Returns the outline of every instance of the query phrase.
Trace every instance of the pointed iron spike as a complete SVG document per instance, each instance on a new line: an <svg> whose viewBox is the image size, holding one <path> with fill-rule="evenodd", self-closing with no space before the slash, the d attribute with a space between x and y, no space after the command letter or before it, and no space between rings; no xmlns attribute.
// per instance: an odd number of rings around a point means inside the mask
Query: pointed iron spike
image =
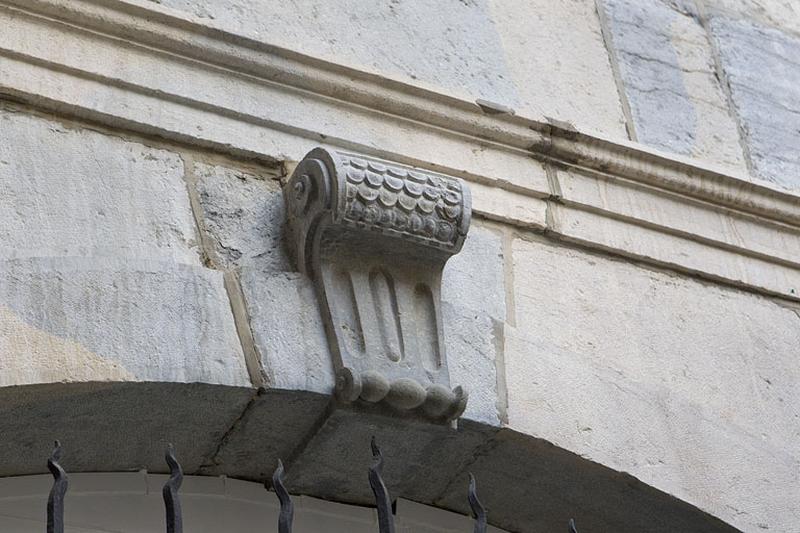
<svg viewBox="0 0 800 533"><path fill-rule="evenodd" d="M278 523L278 533L291 533L293 520L293 503L290 496L283 483L284 475L284 467L282 461L278 458L278 465L272 476L273 487L280 502L280 509Z"/></svg>
<svg viewBox="0 0 800 533"><path fill-rule="evenodd" d="M469 474L468 501L474 517L475 518L474 533L485 533L487 529L487 515L485 509L477 497L476 488L476 480L472 473Z"/></svg>
<svg viewBox="0 0 800 533"><path fill-rule="evenodd" d="M374 435L371 438L371 440L370 444L372 453L374 458L382 458L382 455L380 450L376 442L376 438Z"/></svg>
<svg viewBox="0 0 800 533"><path fill-rule="evenodd" d="M383 467L383 456L381 451L376 442L375 436L372 436L371 441L371 448L373 456L374 462L374 468L380 473Z"/></svg>
<svg viewBox="0 0 800 533"><path fill-rule="evenodd" d="M170 469L170 477L164 485L162 491L163 498L165 503L166 517L166 529L167 533L182 533L182 515L178 491L181 486L183 478L182 468L176 458L172 444L168 444L165 454L165 459Z"/></svg>
<svg viewBox="0 0 800 533"><path fill-rule="evenodd" d="M47 463L48 468L54 479L52 488L49 495L47 507L47 533L63 533L64 529L64 499L68 486L68 476L64 470L58 462L62 454L62 450L60 442L57 439L54 444L54 448Z"/></svg>
<svg viewBox="0 0 800 533"><path fill-rule="evenodd" d="M54 442L54 447L52 452L51 453L51 459L54 461L59 461L61 457L62 453L62 447L60 441L56 439Z"/></svg>
<svg viewBox="0 0 800 533"><path fill-rule="evenodd" d="M577 531L574 519L570 519L569 524L569 533L577 533Z"/></svg>
<svg viewBox="0 0 800 533"><path fill-rule="evenodd" d="M369 482L375 498L378 516L379 533L395 533L394 518L392 512L392 505L390 496L380 473L383 465L383 457L376 443L374 435L371 441L371 445L374 461L373 465L369 469Z"/></svg>

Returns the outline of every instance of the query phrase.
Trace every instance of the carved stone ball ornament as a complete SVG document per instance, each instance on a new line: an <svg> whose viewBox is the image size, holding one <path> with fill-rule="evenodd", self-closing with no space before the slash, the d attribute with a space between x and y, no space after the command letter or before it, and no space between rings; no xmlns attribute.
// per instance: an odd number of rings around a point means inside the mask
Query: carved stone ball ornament
<svg viewBox="0 0 800 533"><path fill-rule="evenodd" d="M285 186L288 237L298 268L314 279L336 371L336 396L345 404L358 401L387 404L398 411L417 413L434 420L447 421L460 417L467 403L467 393L461 386L451 387L443 337L440 291L442 270L447 260L461 249L469 227L472 206L468 187L459 179L369 157L319 148L307 153Z"/></svg>

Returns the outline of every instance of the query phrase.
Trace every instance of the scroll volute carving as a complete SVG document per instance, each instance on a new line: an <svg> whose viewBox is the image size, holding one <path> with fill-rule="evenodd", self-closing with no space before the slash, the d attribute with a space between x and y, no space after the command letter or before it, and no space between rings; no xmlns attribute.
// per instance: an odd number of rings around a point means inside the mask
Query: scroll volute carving
<svg viewBox="0 0 800 533"><path fill-rule="evenodd" d="M470 225L471 205L468 188L458 179L368 157L318 148L310 152L298 166L285 187L290 245L299 268L314 279L337 375L336 396L342 402L384 403L399 411L417 413L435 420L451 420L460 416L466 406L467 394L460 386L451 387L444 343L440 293L442 270L447 259L460 250Z"/></svg>

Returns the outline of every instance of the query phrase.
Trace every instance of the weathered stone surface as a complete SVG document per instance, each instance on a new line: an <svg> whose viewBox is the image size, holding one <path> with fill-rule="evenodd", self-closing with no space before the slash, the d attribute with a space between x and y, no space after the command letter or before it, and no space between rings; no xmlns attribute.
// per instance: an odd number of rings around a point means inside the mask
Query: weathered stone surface
<svg viewBox="0 0 800 533"><path fill-rule="evenodd" d="M760 523L777 530L790 530L799 518L791 503L798 494L787 494L786 487L798 487L800 393L795 385L800 377L792 362L800 344L800 313L763 298L549 244L517 240L513 246L517 329L505 331L509 427L541 438L617 470L629 472L642 481L685 500L745 530L756 530Z"/></svg>
<svg viewBox="0 0 800 533"><path fill-rule="evenodd" d="M484 423L493 426L499 425L501 420L500 405L497 371L498 357L497 352L503 348L502 335L502 322L488 316L484 313L444 302L442 308L445 331L445 344L448 358L451 383L463 386L469 393L469 398L463 418Z"/></svg>
<svg viewBox="0 0 800 533"><path fill-rule="evenodd" d="M600 25L592 2L551 3L545 0L508 2L481 0L462 2L456 0L438 1L374 3L367 10L359 0L332 3L307 0L290 3L256 3L243 0L159 0L162 5L188 12L235 33L333 62L373 72L469 100L484 99L512 108L519 114L541 119L545 115L609 135L624 135L624 122L611 70L600 33Z"/></svg>
<svg viewBox="0 0 800 533"><path fill-rule="evenodd" d="M485 218L529 229L543 229L546 225L546 204L544 200L475 182L470 182L473 205L473 214L478 214ZM531 160L535 174L546 177L544 167Z"/></svg>
<svg viewBox="0 0 800 533"><path fill-rule="evenodd" d="M312 393L270 389L257 396L247 407L226 435L213 459L202 471L206 474L221 474L259 481L270 479L277 465L277 460L289 461L305 440L324 420L331 402L330 396Z"/></svg>
<svg viewBox="0 0 800 533"><path fill-rule="evenodd" d="M0 263L0 331L0 385L14 385L66 381L107 381L130 380L176 382L198 382L248 387L250 382L220 273L199 267L129 260L66 258L7 261Z"/></svg>
<svg viewBox="0 0 800 533"><path fill-rule="evenodd" d="M519 92L519 106L521 113L533 117L541 116L569 123L580 129L592 130L607 136L627 138L622 110L609 59L603 40L600 22L594 2L582 0L578 1L556 2L549 0L505 0L489 2L492 21L500 37L510 76Z"/></svg>
<svg viewBox="0 0 800 533"><path fill-rule="evenodd" d="M736 123L729 112L725 96L716 76L710 44L703 28L697 19L672 8L664 0L602 0L623 82L633 118L638 141L661 149L704 159L740 170L745 167Z"/></svg>
<svg viewBox="0 0 800 533"><path fill-rule="evenodd" d="M669 268L677 268L684 272L709 276L770 293L795 299L800 292L800 271L796 266L756 256L749 256L721 247L710 245L701 238L687 237L627 221L623 218L616 219L591 211L553 203L550 210L553 234L566 241L590 246L594 249L617 252L637 260L643 258ZM743 235L739 242L745 241Z"/></svg>
<svg viewBox="0 0 800 533"><path fill-rule="evenodd" d="M152 472L165 472L164 450L167 443L174 444L185 473L193 473L209 462L227 430L243 411L248 401L254 394L253 389L193 383L58 383L5 387L0 387L0 430L3 436L3 445L0 449L0 476L46 473L46 459L51 452L53 440L59 438L64 448L63 466L70 472L129 471L145 468Z"/></svg>
<svg viewBox="0 0 800 533"><path fill-rule="evenodd" d="M247 308L256 349L260 357L262 366L267 375L267 385L273 389L306 390L331 395L334 385L333 365L313 285L307 277L298 273L268 273L256 267L242 269L240 280Z"/></svg>
<svg viewBox="0 0 800 533"><path fill-rule="evenodd" d="M711 22L711 29L719 49L721 61L729 82L732 98L746 137L747 145L754 170L758 176L786 187L796 189L800 188L800 93L800 64L796 61L800 54L800 37L788 35L776 30L758 26L746 21L736 21L723 17L714 17Z"/></svg>
<svg viewBox="0 0 800 533"><path fill-rule="evenodd" d="M224 268L252 266L267 270L291 270L283 242L284 204L278 183L272 181L274 175L259 175L218 165L213 165L197 162L193 167L196 180L196 190L202 211L204 228L209 234L209 239L215 253L214 261Z"/></svg>
<svg viewBox="0 0 800 533"><path fill-rule="evenodd" d="M384 457L383 478L393 498L403 497L419 501L431 502L447 488L473 456L474 452L497 430L465 421L460 422L458 429L413 420L340 408L331 415L308 443L288 470L287 485L291 491L352 503L375 504L367 478L368 468L373 462L369 441L374 435ZM459 482L466 483L465 475Z"/></svg>
<svg viewBox="0 0 800 533"><path fill-rule="evenodd" d="M493 523L510 531L566 531L568 519L574 518L579 531L591 530L630 533L645 531L655 533L683 532L732 533L737 530L685 503L669 497L623 473L619 473L541 440L503 429L483 446L461 475L457 476L436 504L466 514L469 510L465 496L466 471L472 472L477 479L479 496Z"/></svg>
<svg viewBox="0 0 800 533"><path fill-rule="evenodd" d="M794 0L694 0L703 4L707 12L714 14L726 14L735 18L739 18L762 23L800 34L800 5Z"/></svg>
<svg viewBox="0 0 800 533"><path fill-rule="evenodd" d="M496 363L497 351L502 349L502 339L500 333L506 314L502 234L474 223L461 252L448 260L443 273L442 289L445 344L448 357L451 383L467 387L470 396L464 418L498 426L500 420Z"/></svg>
<svg viewBox="0 0 800 533"><path fill-rule="evenodd" d="M443 119L462 104L431 101L418 108L415 91L403 88L399 99L386 93L370 79L357 74L356 87L342 77L337 89L326 83L328 67L311 59L293 59L284 64L285 51L264 54L243 41L190 25L176 24L174 16L186 19L192 16L153 5L155 12L137 11L136 19L121 23L137 26L136 36L145 38L141 46L126 46L127 36L117 41L101 35L106 28L102 22L70 10L77 18L77 25L92 20L98 23L98 34L66 25L55 26L37 17L18 17L8 12L0 13L0 25L8 30L0 34L0 46L15 53L15 58L6 57L0 65L0 84L4 94L25 95L26 100L48 105L51 110L80 109L82 114L104 124L193 143L227 153L262 160L300 160L306 152L327 139L350 146L379 147L383 155L397 154L431 168L454 172L469 168L472 174L490 182L500 180L537 192L546 191L546 181L531 169L531 159L523 153L509 151L491 143L484 143L476 150L473 142L436 127L410 122L402 115L425 115L430 105L439 109ZM238 65L247 70L242 61L267 68L261 73L271 79L271 67L281 64L291 79L299 68L309 74L313 87L298 90L235 73ZM222 62L231 65L233 71L202 62L188 62L180 58L185 43L201 58L217 54L207 47L229 50ZM397 104L405 110L397 117L382 112L384 107ZM339 91L348 93L349 104L337 98ZM118 65L136 65L122 70ZM46 45L58 41L59 47Z"/></svg>
<svg viewBox="0 0 800 533"><path fill-rule="evenodd" d="M351 0L335 4L306 0L289 4L248 2L240 0L228 0L221 2L186 0L160 0L160 4L185 11L255 39L297 50L310 55L438 88L447 88L471 99L482 96L506 104L516 94L511 79L501 75L507 72L501 44L491 22L488 3L484 1L466 4L455 1L435 2L374 4L367 9L357 0ZM448 20L445 26L443 16L446 12Z"/></svg>
<svg viewBox="0 0 800 533"><path fill-rule="evenodd" d="M183 176L183 162L177 154L84 129L72 129L58 122L0 109L0 228L0 259L57 256L120 256L138 258L166 259L182 263L199 264L195 225Z"/></svg>
<svg viewBox="0 0 800 533"><path fill-rule="evenodd" d="M683 233L697 241L706 240L718 243L725 247L745 249L769 258L780 259L800 266L800 231L789 226L779 226L763 219L741 215L699 203L687 203L683 197L640 187L630 183L567 170L556 170L557 178L562 198L570 204L580 204L594 210L612 211L618 216ZM726 270L723 266L727 261L719 249L711 249L708 254L708 261L700 268L709 274L724 275ZM655 240L648 235L637 236L632 228L623 235L628 252L643 256L644 247L638 246L639 242ZM751 259L735 254L735 267L728 270L738 272L740 276L745 272L742 263ZM551 209L551 230L564 229L559 224L559 211ZM583 224L587 235L592 234L596 236L602 231L599 224ZM687 259L701 260L700 254L686 251L681 257ZM753 268L752 272L766 272L766 265L761 268ZM678 256L673 245L669 248L673 257Z"/></svg>
<svg viewBox="0 0 800 533"><path fill-rule="evenodd" d="M504 320L506 316L503 245L500 233L477 224L473 224L461 251L449 259L444 268L442 283L442 299L455 305L479 311L499 320Z"/></svg>

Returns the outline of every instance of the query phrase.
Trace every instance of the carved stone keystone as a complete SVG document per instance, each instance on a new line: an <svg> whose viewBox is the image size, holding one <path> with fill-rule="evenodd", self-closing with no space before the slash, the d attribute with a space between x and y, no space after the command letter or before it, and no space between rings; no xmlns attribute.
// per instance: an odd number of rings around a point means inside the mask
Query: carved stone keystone
<svg viewBox="0 0 800 533"><path fill-rule="evenodd" d="M314 279L336 371L336 396L342 402L386 403L398 411L418 413L435 420L452 420L460 416L466 406L467 394L459 385L451 389L443 336L440 292L442 271L447 259L461 250L472 217L469 189L459 179L359 155L316 148L302 160L285 187L290 247L299 268Z"/></svg>

